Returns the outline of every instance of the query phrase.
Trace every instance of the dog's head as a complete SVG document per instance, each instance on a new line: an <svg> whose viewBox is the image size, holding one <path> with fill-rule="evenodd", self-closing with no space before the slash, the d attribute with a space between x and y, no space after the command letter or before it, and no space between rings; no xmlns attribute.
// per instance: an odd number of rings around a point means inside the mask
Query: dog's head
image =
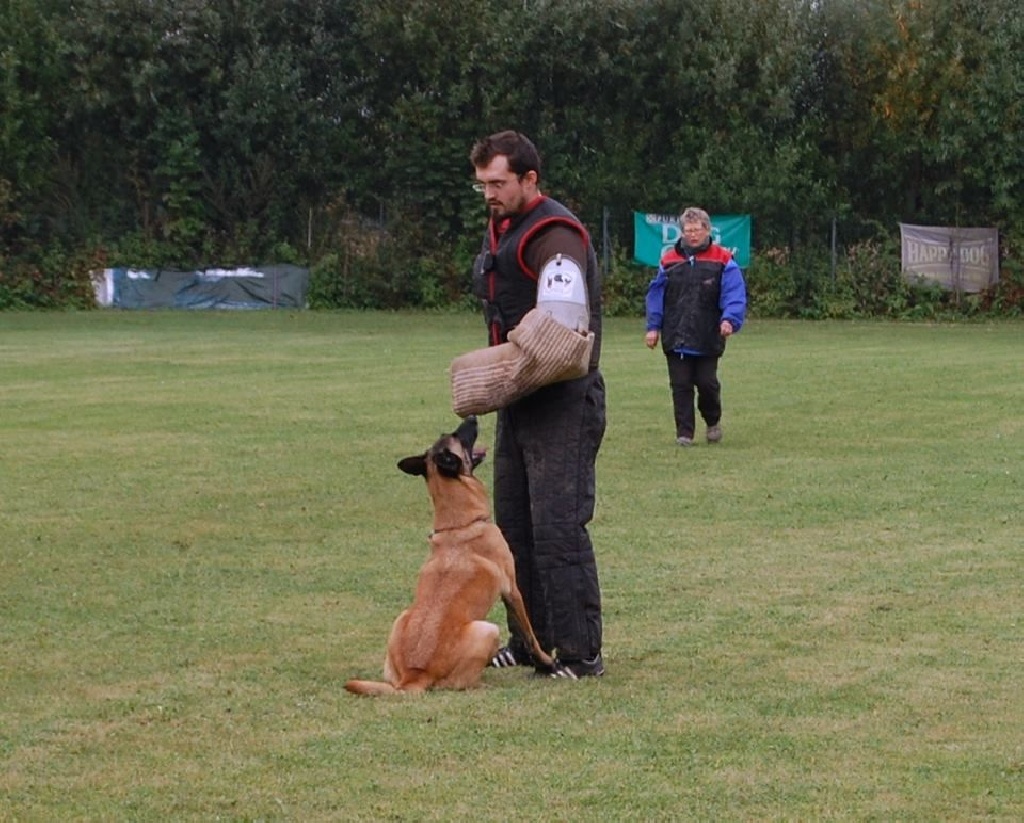
<svg viewBox="0 0 1024 823"><path fill-rule="evenodd" d="M470 416L452 433L443 435L423 454L405 457L396 464L404 472L411 475L427 477L431 466L443 477L456 478L462 475L472 475L473 471L484 459L484 452L474 452L474 446L478 433L476 416Z"/></svg>

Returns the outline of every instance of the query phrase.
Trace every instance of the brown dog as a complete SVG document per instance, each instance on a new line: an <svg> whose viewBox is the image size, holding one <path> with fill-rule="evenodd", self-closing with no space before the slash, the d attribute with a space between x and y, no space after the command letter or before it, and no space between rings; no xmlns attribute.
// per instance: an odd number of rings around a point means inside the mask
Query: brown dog
<svg viewBox="0 0 1024 823"><path fill-rule="evenodd" d="M426 453L401 459L397 466L407 474L424 476L434 508L434 527L429 539L431 553L421 569L413 602L394 622L388 641L384 673L387 682L351 680L344 685L349 692L365 695L422 692L431 688L464 689L478 685L483 671L499 648L499 627L484 620L499 596L529 644L535 660L542 666L553 667L556 663L540 646L531 625L516 582L513 556L499 528L491 522L486 487L472 473L484 456L473 452L478 430L476 417L468 417L455 432L440 437Z"/></svg>

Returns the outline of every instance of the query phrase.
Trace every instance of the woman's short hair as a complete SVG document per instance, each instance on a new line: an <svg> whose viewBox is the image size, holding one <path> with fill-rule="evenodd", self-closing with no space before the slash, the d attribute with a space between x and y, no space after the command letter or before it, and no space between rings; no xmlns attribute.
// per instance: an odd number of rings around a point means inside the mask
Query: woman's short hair
<svg viewBox="0 0 1024 823"><path fill-rule="evenodd" d="M706 211L700 208L691 206L684 209L680 217L680 226L685 225L687 223L698 223L705 228L711 230L711 222L710 217Z"/></svg>

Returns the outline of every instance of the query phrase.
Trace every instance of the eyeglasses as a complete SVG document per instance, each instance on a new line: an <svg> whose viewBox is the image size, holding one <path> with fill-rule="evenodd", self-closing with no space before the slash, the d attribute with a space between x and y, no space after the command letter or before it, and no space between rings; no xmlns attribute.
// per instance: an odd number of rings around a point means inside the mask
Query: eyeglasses
<svg viewBox="0 0 1024 823"><path fill-rule="evenodd" d="M513 181L503 180L498 181L476 182L472 184L472 189L477 193L483 194L490 189L497 193L501 191L506 185ZM516 175L515 180L521 181L524 175Z"/></svg>
<svg viewBox="0 0 1024 823"><path fill-rule="evenodd" d="M689 226L683 228L682 231L683 234L700 234L710 230L703 226Z"/></svg>
<svg viewBox="0 0 1024 823"><path fill-rule="evenodd" d="M477 193L483 194L489 189L499 193L506 184L506 181L495 181L493 182L477 182L472 185L473 190Z"/></svg>

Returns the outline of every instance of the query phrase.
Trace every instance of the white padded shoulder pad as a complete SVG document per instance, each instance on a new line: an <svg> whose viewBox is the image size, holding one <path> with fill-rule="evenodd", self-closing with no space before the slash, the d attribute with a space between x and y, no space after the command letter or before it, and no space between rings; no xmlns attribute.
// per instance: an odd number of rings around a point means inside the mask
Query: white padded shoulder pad
<svg viewBox="0 0 1024 823"><path fill-rule="evenodd" d="M543 265L538 278L538 302L550 300L585 303L585 279L579 263L571 257L558 253Z"/></svg>

